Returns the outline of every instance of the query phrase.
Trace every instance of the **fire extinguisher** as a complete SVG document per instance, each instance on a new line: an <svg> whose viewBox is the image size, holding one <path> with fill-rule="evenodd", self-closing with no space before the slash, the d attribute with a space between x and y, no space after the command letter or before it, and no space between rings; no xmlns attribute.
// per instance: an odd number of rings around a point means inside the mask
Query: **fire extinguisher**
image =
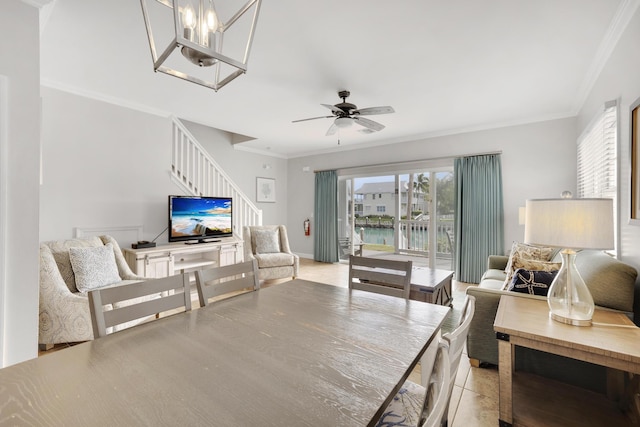
<svg viewBox="0 0 640 427"><path fill-rule="evenodd" d="M310 221L308 218L303 222L304 226L304 230L305 236L310 236Z"/></svg>

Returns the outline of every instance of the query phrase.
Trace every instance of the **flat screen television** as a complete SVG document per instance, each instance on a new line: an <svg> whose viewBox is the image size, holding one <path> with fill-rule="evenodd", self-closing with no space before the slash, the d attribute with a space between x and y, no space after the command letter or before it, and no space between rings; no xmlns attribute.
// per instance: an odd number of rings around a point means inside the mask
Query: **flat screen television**
<svg viewBox="0 0 640 427"><path fill-rule="evenodd" d="M233 225L232 214L232 197L206 197L184 196L169 196L169 242L177 242L181 241L192 242L208 242L217 240L216 238L232 236Z"/></svg>

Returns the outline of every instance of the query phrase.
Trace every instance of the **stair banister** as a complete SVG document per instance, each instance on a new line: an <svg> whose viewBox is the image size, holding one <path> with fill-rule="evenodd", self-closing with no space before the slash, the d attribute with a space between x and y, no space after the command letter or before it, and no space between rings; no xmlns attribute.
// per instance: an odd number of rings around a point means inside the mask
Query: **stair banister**
<svg viewBox="0 0 640 427"><path fill-rule="evenodd" d="M186 193L196 196L220 196L233 198L233 212L234 234L241 236L243 225L262 225L262 213L224 171L221 167L211 156L177 117L172 117L172 155L171 174L173 179Z"/></svg>

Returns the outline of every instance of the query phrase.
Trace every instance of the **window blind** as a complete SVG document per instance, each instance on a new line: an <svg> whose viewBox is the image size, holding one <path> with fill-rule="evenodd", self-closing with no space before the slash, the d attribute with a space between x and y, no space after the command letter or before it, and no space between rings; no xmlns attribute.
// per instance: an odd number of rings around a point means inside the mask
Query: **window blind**
<svg viewBox="0 0 640 427"><path fill-rule="evenodd" d="M578 140L577 159L577 190L579 198L610 198L614 200L614 206L616 206L617 184L617 101L612 101L605 104L603 110L594 119L590 125Z"/></svg>

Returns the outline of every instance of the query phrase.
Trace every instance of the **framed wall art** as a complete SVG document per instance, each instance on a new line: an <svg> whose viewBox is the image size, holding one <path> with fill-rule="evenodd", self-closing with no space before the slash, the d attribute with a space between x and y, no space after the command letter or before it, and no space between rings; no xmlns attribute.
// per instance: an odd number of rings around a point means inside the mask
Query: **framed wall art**
<svg viewBox="0 0 640 427"><path fill-rule="evenodd" d="M630 214L631 224L640 225L640 160L638 157L640 153L640 97L631 105L630 112L630 140L631 144L630 148L631 170L631 210Z"/></svg>
<svg viewBox="0 0 640 427"><path fill-rule="evenodd" d="M257 195L256 198L257 202L276 202L275 185L275 179L269 178L257 177L256 186Z"/></svg>

